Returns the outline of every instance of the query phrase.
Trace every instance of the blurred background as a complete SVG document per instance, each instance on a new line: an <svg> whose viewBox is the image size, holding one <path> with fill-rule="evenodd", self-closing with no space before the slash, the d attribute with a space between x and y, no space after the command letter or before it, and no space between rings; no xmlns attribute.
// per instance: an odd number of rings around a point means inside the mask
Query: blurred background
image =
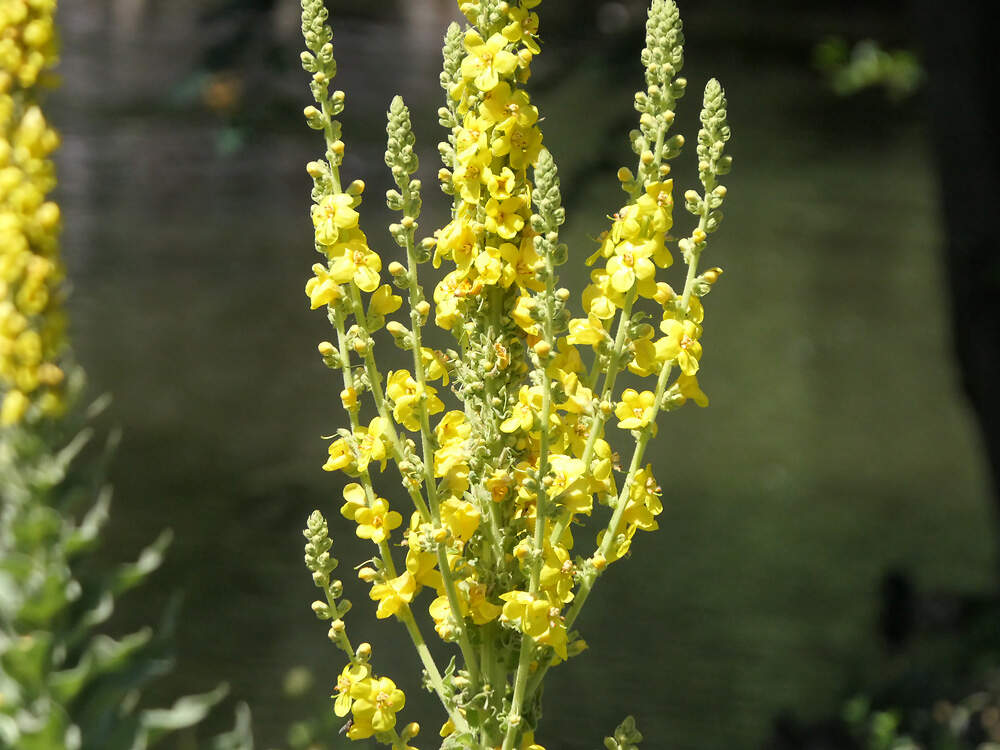
<svg viewBox="0 0 1000 750"><path fill-rule="evenodd" d="M725 220L705 259L727 271L708 301L702 383L713 405L669 414L651 455L665 496L659 531L638 541L630 562L611 569L578 624L592 650L550 674L540 740L551 750L596 747L627 712L635 714L651 748L805 747L854 695L932 697L968 639L968 623L992 606L997 543L989 465L953 342L942 194L935 158L933 60L890 55L892 64L856 42L871 39L889 53L920 50L920 16L907 2L680 0L687 40L688 97L681 102L677 128L693 144L703 83L716 75L728 91L734 165ZM417 685L418 661L398 624L375 620L350 569L370 554L338 514L343 477L322 472L328 435L343 422L337 377L323 366L314 347L330 333L323 313L309 310L303 287L314 261L306 162L322 153L321 138L301 120L309 95L299 59L299 7L295 0L78 0L61 4L64 83L49 106L64 139L59 164L74 346L96 393L114 394L106 425L125 431L113 474L116 498L106 558L121 561L170 526L177 538L155 584L131 595L115 618L122 629L156 621L173 593L185 598L177 638L178 670L159 688L161 701L228 680L235 698L251 704L259 747L285 746L290 723L325 708L342 660L309 610L315 590L302 563L302 527L314 507L331 516L345 583L357 606L348 623L353 639L372 641L377 665L408 691L405 721L418 720L432 736L440 713ZM540 6L543 49L529 88L544 117L545 142L560 164L572 256L563 283L582 289L593 239L623 200L613 173L635 159L628 148L646 2L550 1ZM455 13L451 0L332 1L339 87L347 92L345 176L368 183L363 221L374 248L396 251L385 230L384 114L393 93L401 92L413 112L425 187L424 231L444 224L447 199L436 190L440 37ZM298 702L287 697L286 672L308 666L316 680ZM697 183L691 146L674 166L680 191Z"/></svg>

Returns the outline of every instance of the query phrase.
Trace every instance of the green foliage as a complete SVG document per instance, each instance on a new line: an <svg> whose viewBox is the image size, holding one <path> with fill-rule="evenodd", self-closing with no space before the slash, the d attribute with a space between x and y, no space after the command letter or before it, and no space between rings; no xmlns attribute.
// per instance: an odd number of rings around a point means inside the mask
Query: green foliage
<svg viewBox="0 0 1000 750"><path fill-rule="evenodd" d="M606 737L604 743L607 750L638 750L638 745L643 739L642 735L637 729L635 725L635 719L631 716L627 716L623 721L616 729L613 737Z"/></svg>
<svg viewBox="0 0 1000 750"><path fill-rule="evenodd" d="M839 95L848 96L870 88L883 88L890 100L897 101L910 97L922 84L925 74L918 57L910 50L886 50L878 43L872 40L862 40L851 47L842 37L831 37L816 46L814 53L814 63L827 79L833 90Z"/></svg>
<svg viewBox="0 0 1000 750"><path fill-rule="evenodd" d="M205 694L183 697L168 709L146 709L141 702L143 688L172 667L168 647L176 611L171 607L157 628L146 628L116 639L101 632L121 595L140 585L161 565L171 535L166 531L142 551L137 560L104 571L92 561L109 515L111 493L103 477L114 440L102 452L91 446L94 430L87 425L96 409L72 411L60 420L41 420L4 428L0 434L0 711L0 747L27 750L141 750L175 731L197 725L228 691L223 685ZM216 740L218 750L241 750L252 747L247 719L243 710L235 731Z"/></svg>

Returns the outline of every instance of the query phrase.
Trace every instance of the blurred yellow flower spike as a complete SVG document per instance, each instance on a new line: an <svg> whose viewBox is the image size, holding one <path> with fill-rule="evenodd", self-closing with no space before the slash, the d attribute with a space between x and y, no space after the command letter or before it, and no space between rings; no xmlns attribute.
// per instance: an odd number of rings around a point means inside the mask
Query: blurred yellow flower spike
<svg viewBox="0 0 1000 750"><path fill-rule="evenodd" d="M324 469L350 475L341 512L374 547L373 556L358 567L380 618L396 617L404 626L447 717L441 732L449 748L542 750L535 741L540 691L547 671L587 647L572 627L606 566L628 556L637 531L654 531L663 509L662 492L644 458L662 412L708 400L700 386L705 295L717 284L721 268L698 273L701 257L721 221L726 190L717 180L730 170L725 95L714 78L705 87L696 149L700 189L683 192L683 205L696 221L677 239L671 161L681 153L686 139L673 132L675 103L684 95L682 23L674 0L650 0L643 62L646 86L634 97L640 120L631 138L636 161L615 173L626 198L607 219L594 247L573 251L592 266L587 285L574 291L560 286L556 270L571 258L558 233L565 218L556 163L543 144L542 116L525 87L541 43L539 0L460 0L457 5L469 24L448 27L443 52L439 185L450 202L450 215L439 230L421 230L422 180L409 110L399 96L388 107L385 161L395 185L385 193L387 207L398 215L387 229L396 249L374 251L363 230L362 184L341 179L343 92L334 90L333 36L322 0L301 0L306 51L301 55L315 103L304 112L307 124L324 135L326 155L306 168L313 180L315 248L322 258L305 287L312 307L326 307L336 341L319 345L324 364L340 373L347 424L334 435ZM350 660L338 683L335 713L353 717L346 734L407 750L414 733L395 731L395 713L403 707L402 692L370 669L371 648L353 648L345 632L341 582L313 573L328 597L313 606L319 616L332 619L331 638ZM393 504L409 499L410 524L393 539L403 520L375 487L373 467L401 479ZM461 656L442 672L423 638L427 615L435 633ZM427 324L451 334L454 348L439 350L425 344ZM387 370L386 344L410 353L412 364ZM687 271L668 283L676 257ZM615 732L632 738L634 724ZM392 284L380 283L383 265Z"/></svg>
<svg viewBox="0 0 1000 750"><path fill-rule="evenodd" d="M59 254L60 208L47 197L57 184L52 156L61 141L38 105L39 94L55 80L50 71L57 62L58 43L54 27L55 0L9 0L0 5L0 428L62 413L65 405L65 377L62 360L67 347L64 314L64 270Z"/></svg>

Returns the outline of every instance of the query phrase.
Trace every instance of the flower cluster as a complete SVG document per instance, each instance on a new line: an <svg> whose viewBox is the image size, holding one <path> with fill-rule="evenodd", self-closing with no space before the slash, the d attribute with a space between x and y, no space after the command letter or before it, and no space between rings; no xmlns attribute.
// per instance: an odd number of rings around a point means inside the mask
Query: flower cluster
<svg viewBox="0 0 1000 750"><path fill-rule="evenodd" d="M61 223L59 206L46 198L55 185L55 175L50 156L60 142L35 100L45 74L56 62L53 17L56 0L12 0L0 6L0 395L0 424L20 423L34 403L42 414L61 411L64 373L57 360L64 347L64 321L62 313L62 269L57 244Z"/></svg>
<svg viewBox="0 0 1000 750"><path fill-rule="evenodd" d="M663 492L644 456L661 411L708 401L699 384L705 297L722 271L697 272L701 254L720 222L725 190L716 180L730 168L724 94L714 79L706 87L698 144L700 192L685 192L685 206L698 220L689 236L675 240L670 160L682 151L684 137L669 134L676 102L684 93L681 21L673 0L652 0L643 55L647 88L635 96L640 126L631 136L638 163L617 173L628 200L612 217L588 263L595 266L576 315L570 310L571 291L558 285L556 270L570 255L558 232L565 219L555 161L543 144L539 112L525 89L539 45L538 0L458 2L469 26L451 25L445 37L440 122L447 130L438 182L452 201L451 221L418 241L422 187L409 112L399 96L389 106L385 160L396 186L386 193L388 207L402 215L388 230L400 252L374 251L360 226L363 183L341 183L343 92L329 89L337 68L323 0L303 0L304 69L312 75L313 104L304 113L309 125L325 134L325 159L310 163L316 250L324 257L305 287L313 308L326 306L336 338L318 346L325 364L343 378L341 398L350 423L332 436L325 469L348 474L341 512L378 551L359 571L380 618L397 617L406 628L424 665L426 685L436 692L449 716L442 731L447 747L533 748L541 682L548 668L587 647L571 627L602 571L627 554L636 532L656 530ZM392 682L374 677L342 638L341 613L331 599L316 612L338 618L330 634L351 660L338 682L337 715L354 712L349 736L375 737L396 747L407 741L390 732L403 699ZM423 589L435 592L424 600L436 633L461 651L463 668L442 674L426 646L415 613ZM375 473L387 474L391 462L412 505L408 518L375 490ZM412 367L383 374L374 351L388 338L412 356ZM683 288L677 293L657 272L670 267L677 252L688 268ZM424 343L431 314L437 327L453 336L455 348L434 349ZM425 264L442 271L428 301L418 273ZM575 544L591 515L602 519L589 544ZM632 460L625 466L615 446L631 439ZM406 322L388 318L401 309L404 295L410 311Z"/></svg>

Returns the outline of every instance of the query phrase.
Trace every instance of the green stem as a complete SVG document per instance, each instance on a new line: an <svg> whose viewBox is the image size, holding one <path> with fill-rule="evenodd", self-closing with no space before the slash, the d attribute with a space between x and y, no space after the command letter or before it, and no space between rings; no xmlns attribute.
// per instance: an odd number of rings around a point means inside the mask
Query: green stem
<svg viewBox="0 0 1000 750"><path fill-rule="evenodd" d="M613 350L606 377L598 404L603 403L610 400L620 369L618 365L621 361L631 317L631 311L637 297L637 288L633 287L628 294L620 317ZM586 472L589 469L597 439L603 435L603 427L608 415L598 407L592 418L582 459ZM549 537L550 543L554 545L558 543L572 519L571 513L567 511L560 515L554 525Z"/></svg>

